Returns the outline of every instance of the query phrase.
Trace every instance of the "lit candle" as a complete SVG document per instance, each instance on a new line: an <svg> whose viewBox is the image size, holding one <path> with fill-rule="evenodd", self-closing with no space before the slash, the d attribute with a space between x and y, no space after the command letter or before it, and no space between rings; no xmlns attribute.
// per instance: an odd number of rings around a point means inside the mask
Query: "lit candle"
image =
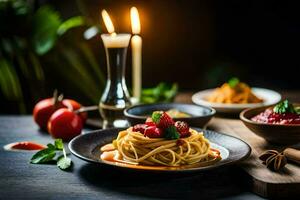
<svg viewBox="0 0 300 200"><path fill-rule="evenodd" d="M128 47L130 38L130 34L116 34L115 31L113 24L106 10L102 10L102 17L104 21L106 27L109 34L101 34L101 37L106 48L121 48Z"/></svg>
<svg viewBox="0 0 300 200"><path fill-rule="evenodd" d="M132 38L131 40L132 56L132 66L133 92L133 97L137 98L137 100L139 100L141 96L142 84L142 71L141 67L142 63L142 38L138 35L136 35L140 33L140 22L139 15L138 11L136 7L132 7L130 11L131 19L132 33L135 34Z"/></svg>

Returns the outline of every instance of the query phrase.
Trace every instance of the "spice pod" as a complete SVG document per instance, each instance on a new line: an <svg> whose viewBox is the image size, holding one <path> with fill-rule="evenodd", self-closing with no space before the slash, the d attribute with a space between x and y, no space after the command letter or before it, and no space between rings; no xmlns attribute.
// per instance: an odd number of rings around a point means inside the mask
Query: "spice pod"
<svg viewBox="0 0 300 200"><path fill-rule="evenodd" d="M270 169L274 171L278 171L282 169L286 165L287 161L286 156L282 153L277 152L279 151L273 150L269 150L265 152L258 158L263 161L263 165L264 164Z"/></svg>

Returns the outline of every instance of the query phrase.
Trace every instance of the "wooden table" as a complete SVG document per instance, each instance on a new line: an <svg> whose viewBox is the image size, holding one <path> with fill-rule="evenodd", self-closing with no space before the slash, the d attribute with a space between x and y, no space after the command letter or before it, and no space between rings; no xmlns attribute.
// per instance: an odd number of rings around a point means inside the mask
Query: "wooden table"
<svg viewBox="0 0 300 200"><path fill-rule="evenodd" d="M215 117L209 124L207 128L235 136L242 139L252 147L252 151L250 157L246 160L238 164L248 175L247 181L252 191L264 197L275 198L285 198L289 196L299 197L300 195L300 174L300 166L297 164L292 162L288 162L284 169L279 172L274 172L266 168L262 163L259 158L260 155L267 150L273 149L280 152L289 147L300 149L300 143L292 146L274 145L269 143L249 130L238 118L238 115L231 115L230 118L224 118L224 116L217 113L219 117ZM287 98L293 102L300 102L300 92L293 91L295 92L283 92L282 94L283 98ZM178 95L176 100L180 102L190 102L191 93Z"/></svg>
<svg viewBox="0 0 300 200"><path fill-rule="evenodd" d="M231 166L208 172L195 176L177 177L161 176L157 177L149 176L143 176L140 174L126 174L102 168L96 165L87 163L71 155L74 165L72 172L65 172L60 170L54 165L38 165L28 164L33 153L21 152L9 152L0 147L0 199L107 199L160 199L164 198L181 199L206 199L210 198L217 199L262 199L262 198L250 192L251 188L247 185L248 175L238 166ZM13 142L30 140L45 144L53 141L47 133L40 132L34 123L31 116L0 116L0 146ZM190 94L180 94L175 101L185 102L190 99ZM295 95L299 98L299 92Z"/></svg>
<svg viewBox="0 0 300 200"><path fill-rule="evenodd" d="M14 152L4 151L2 147L0 150L0 199L85 199L149 199L165 198L180 199L200 199L215 198L226 199L242 199L246 198L255 199L261 199L260 197L250 193L244 181L245 175L241 169L235 166L225 168L192 177L168 177L163 176L159 177L143 176L139 174L126 174L102 168L92 164L87 163L71 155L74 165L72 172L65 172L60 170L54 165L38 165L28 164L33 153L23 152ZM34 123L31 116L0 116L0 143L1 147L6 144L17 141L35 141L44 144L53 141L47 133L40 132Z"/></svg>

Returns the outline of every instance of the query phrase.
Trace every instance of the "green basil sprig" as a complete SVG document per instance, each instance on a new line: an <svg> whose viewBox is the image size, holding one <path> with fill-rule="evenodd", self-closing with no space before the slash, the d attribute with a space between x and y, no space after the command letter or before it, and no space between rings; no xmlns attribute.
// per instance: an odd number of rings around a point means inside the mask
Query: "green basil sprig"
<svg viewBox="0 0 300 200"><path fill-rule="evenodd" d="M54 143L54 144L49 143L45 149L39 151L35 154L32 157L30 163L34 164L38 164L49 163L55 161L56 161L57 166L62 170L66 170L70 168L72 165L72 161L71 159L67 157L66 153L62 139L56 139ZM56 159L54 158L57 157Z"/></svg>
<svg viewBox="0 0 300 200"><path fill-rule="evenodd" d="M294 104L288 103L290 102L286 99L287 100L282 101L276 105L273 109L274 112L280 114L287 113L291 113L300 114L300 109L298 107L296 108L292 105Z"/></svg>

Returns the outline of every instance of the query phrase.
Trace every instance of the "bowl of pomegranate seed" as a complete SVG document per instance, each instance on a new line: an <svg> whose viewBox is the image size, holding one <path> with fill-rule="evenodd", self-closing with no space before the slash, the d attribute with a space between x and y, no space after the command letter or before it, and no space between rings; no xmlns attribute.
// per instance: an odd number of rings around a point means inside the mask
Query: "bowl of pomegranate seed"
<svg viewBox="0 0 300 200"><path fill-rule="evenodd" d="M152 116L150 115L155 111L161 111L165 112L176 121L183 121L187 122L190 126L203 128L212 118L216 113L215 109L208 107L199 105L179 103L158 103L156 104L144 104L132 106L124 110L124 114L130 124L134 125L135 124L139 124L144 123L147 118Z"/></svg>
<svg viewBox="0 0 300 200"><path fill-rule="evenodd" d="M268 142L276 144L293 144L300 143L300 104L293 104L288 101L289 100L285 100L273 106L265 106L256 108L246 109L240 114L240 118L243 122L247 128L249 128L252 132L268 141Z"/></svg>

